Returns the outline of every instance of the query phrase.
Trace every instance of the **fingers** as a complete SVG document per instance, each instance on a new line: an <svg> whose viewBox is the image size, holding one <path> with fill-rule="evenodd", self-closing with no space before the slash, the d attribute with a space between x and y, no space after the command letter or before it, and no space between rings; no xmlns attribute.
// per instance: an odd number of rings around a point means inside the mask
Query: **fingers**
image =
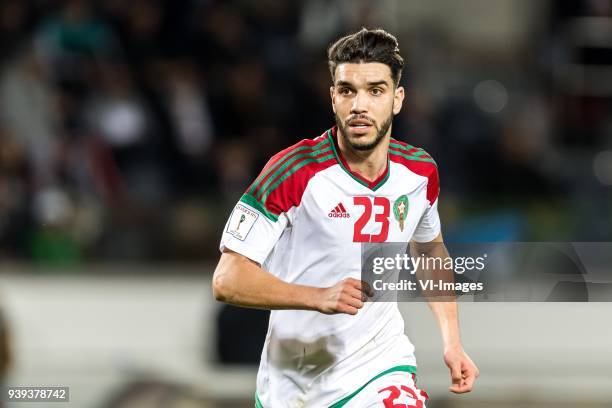
<svg viewBox="0 0 612 408"><path fill-rule="evenodd" d="M455 382L455 380L453 377L453 385L449 389L450 391L458 394L465 393L472 391L474 384L476 379L479 375L478 369L474 367L468 367L470 368L464 369L459 382Z"/></svg>
<svg viewBox="0 0 612 408"><path fill-rule="evenodd" d="M361 286L360 281L354 280L354 279L350 281L347 279L341 293L339 300L338 311L342 313L345 313L353 315L357 314L358 310L362 308L366 299L360 289Z"/></svg>
<svg viewBox="0 0 612 408"><path fill-rule="evenodd" d="M338 312L352 315L356 315L357 314L359 309L353 306L346 304L342 304L338 306Z"/></svg>
<svg viewBox="0 0 612 408"><path fill-rule="evenodd" d="M364 303L361 299L360 295L350 294L348 295L343 295L340 299L340 303L348 305L358 309L360 309L363 307Z"/></svg>
<svg viewBox="0 0 612 408"><path fill-rule="evenodd" d="M462 390L463 378L461 372L461 365L460 361L455 361L449 366L450 370L452 384L449 388L450 392L459 393L464 392L460 390Z"/></svg>
<svg viewBox="0 0 612 408"><path fill-rule="evenodd" d="M352 278L347 278L335 286L340 291L336 293L337 304L332 309L332 313L344 313L354 315L363 307L369 296L373 296L373 290L367 282Z"/></svg>
<svg viewBox="0 0 612 408"><path fill-rule="evenodd" d="M461 366L461 362L460 361L456 361L450 366L451 376L451 378L453 385L460 385L462 380Z"/></svg>
<svg viewBox="0 0 612 408"><path fill-rule="evenodd" d="M371 286L367 282L360 280L352 278L347 278L345 281L348 285L356 289L361 292L368 297L370 297L374 296L374 292Z"/></svg>
<svg viewBox="0 0 612 408"><path fill-rule="evenodd" d="M469 386L465 383L464 383L460 385L454 385L449 388L450 391L454 393L459 394L470 392L472 390L472 386Z"/></svg>
<svg viewBox="0 0 612 408"><path fill-rule="evenodd" d="M471 373L467 373L466 377L464 378L464 382L466 389L467 387L467 392L471 391L473 387L476 377L474 372L469 372Z"/></svg>
<svg viewBox="0 0 612 408"><path fill-rule="evenodd" d="M345 293L352 298L358 300L362 303L366 301L367 297L364 293L357 289L353 287L347 287Z"/></svg>

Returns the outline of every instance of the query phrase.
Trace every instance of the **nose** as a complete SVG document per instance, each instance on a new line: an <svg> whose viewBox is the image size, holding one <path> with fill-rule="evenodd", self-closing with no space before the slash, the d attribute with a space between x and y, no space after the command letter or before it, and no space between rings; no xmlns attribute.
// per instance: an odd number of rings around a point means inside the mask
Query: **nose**
<svg viewBox="0 0 612 408"><path fill-rule="evenodd" d="M357 92L353 100L353 103L351 107L351 114L358 114L367 112L367 99L363 93L359 92Z"/></svg>

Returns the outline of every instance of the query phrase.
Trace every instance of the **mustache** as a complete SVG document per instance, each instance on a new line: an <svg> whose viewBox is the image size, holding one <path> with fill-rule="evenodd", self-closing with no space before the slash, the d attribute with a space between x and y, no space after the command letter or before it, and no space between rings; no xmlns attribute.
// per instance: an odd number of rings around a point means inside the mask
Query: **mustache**
<svg viewBox="0 0 612 408"><path fill-rule="evenodd" d="M376 125L376 121L366 115L362 114L357 114L351 116L347 119L345 123L349 125L356 121L365 121L370 125Z"/></svg>

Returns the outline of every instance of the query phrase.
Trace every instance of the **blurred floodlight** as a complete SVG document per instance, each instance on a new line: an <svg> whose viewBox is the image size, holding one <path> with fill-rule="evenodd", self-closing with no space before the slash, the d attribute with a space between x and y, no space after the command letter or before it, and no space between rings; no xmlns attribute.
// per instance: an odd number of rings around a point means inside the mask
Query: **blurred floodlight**
<svg viewBox="0 0 612 408"><path fill-rule="evenodd" d="M611 186L612 184L612 151L608 150L599 152L595 157L593 163L593 170L597 179L604 185Z"/></svg>
<svg viewBox="0 0 612 408"><path fill-rule="evenodd" d="M474 89L473 96L474 94L474 99L479 108L484 111L490 113L497 113L501 111L506 107L508 100L508 93L504 85L498 81L494 80L486 80L477 84Z"/></svg>
<svg viewBox="0 0 612 408"><path fill-rule="evenodd" d="M99 125L106 140L114 146L124 147L135 143L139 141L143 135L146 122L143 112L135 104L127 102L118 102L114 105L110 105L101 110L99 120Z"/></svg>

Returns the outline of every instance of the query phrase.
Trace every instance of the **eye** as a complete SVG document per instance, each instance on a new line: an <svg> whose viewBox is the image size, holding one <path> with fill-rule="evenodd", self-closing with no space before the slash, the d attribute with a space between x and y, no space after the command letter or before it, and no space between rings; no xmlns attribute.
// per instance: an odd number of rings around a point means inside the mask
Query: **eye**
<svg viewBox="0 0 612 408"><path fill-rule="evenodd" d="M351 94L351 89L349 88L343 87L345 88L340 88L339 93L344 96Z"/></svg>
<svg viewBox="0 0 612 408"><path fill-rule="evenodd" d="M374 96L378 96L383 94L383 90L380 88L373 88L371 91L371 92Z"/></svg>

